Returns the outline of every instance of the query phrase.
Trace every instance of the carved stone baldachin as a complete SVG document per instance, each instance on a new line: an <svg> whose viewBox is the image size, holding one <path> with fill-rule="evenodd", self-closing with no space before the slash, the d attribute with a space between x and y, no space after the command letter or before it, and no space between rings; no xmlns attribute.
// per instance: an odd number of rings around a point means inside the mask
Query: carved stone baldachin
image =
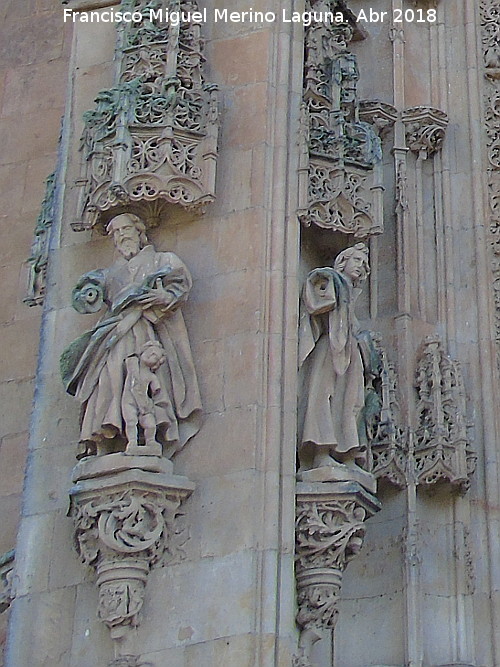
<svg viewBox="0 0 500 667"><path fill-rule="evenodd" d="M415 385L417 393L417 425L414 436L414 447L415 469L418 485L429 486L440 480L445 480L462 491L466 491L470 484L470 478L475 468L476 456L472 450L468 438L465 417L465 393L459 364L446 355L439 336L430 336L425 341L416 367Z"/></svg>
<svg viewBox="0 0 500 667"><path fill-rule="evenodd" d="M441 149L445 136L448 123L448 117L446 113L433 107L427 106L418 106L404 110L402 115L402 119L406 127L406 139L408 147L415 153L426 158L432 156Z"/></svg>
<svg viewBox="0 0 500 667"><path fill-rule="evenodd" d="M204 44L199 23L162 24L159 9L192 12L199 10L194 0L122 0L120 10L140 13L144 19L139 23L128 22L119 24L117 42L117 73L114 87L98 92L95 109L84 114L84 129L81 142L82 172L77 184L80 189L77 218L72 226L76 231L98 226L101 230L111 216L126 209L141 215L149 226L157 225L166 204L177 204L188 209L197 209L214 200L218 126L218 107L216 87L204 80Z"/></svg>
<svg viewBox="0 0 500 667"><path fill-rule="evenodd" d="M316 484L298 483L296 491L296 550L295 561L298 609L296 620L301 631L300 654L296 658L296 665L309 663L311 646L319 639L321 631L334 629L338 614L339 593L341 589L343 573L348 563L361 549L365 532L365 521L380 509L379 501L356 482L325 482Z"/></svg>
<svg viewBox="0 0 500 667"><path fill-rule="evenodd" d="M305 28L303 95L303 103L300 132L301 154L299 169L299 219L304 226L314 225L362 238L379 233L383 230L381 164L382 153L380 140L372 126L360 117L357 84L359 74L356 56L347 49L357 30L355 15L339 0L308 0L305 10L341 12L345 19L343 23L325 24L314 22Z"/></svg>
<svg viewBox="0 0 500 667"><path fill-rule="evenodd" d="M46 281L46 277L49 253L49 240L50 231L54 218L54 207L56 175L52 172L46 180L45 194L35 228L34 235L34 239L31 250L31 254L27 261L29 270L26 296L23 302L30 306L35 306L42 305L45 297Z"/></svg>
<svg viewBox="0 0 500 667"><path fill-rule="evenodd" d="M189 536L180 504L192 493L195 485L186 478L172 475L172 463L158 457L135 457L117 453L92 459L85 459L76 466L73 473L74 486L70 492L70 513L75 525L75 545L83 563L94 568L99 591L98 616L108 628L118 647L123 646L129 632L140 625L149 571L154 567L178 562L185 557L183 547ZM116 657L121 661L110 664L141 664L138 657L125 653Z"/></svg>

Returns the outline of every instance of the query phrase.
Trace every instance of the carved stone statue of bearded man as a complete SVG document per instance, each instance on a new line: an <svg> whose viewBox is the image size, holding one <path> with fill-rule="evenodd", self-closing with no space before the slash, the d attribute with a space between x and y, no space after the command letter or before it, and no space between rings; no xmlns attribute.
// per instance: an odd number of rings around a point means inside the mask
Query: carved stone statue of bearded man
<svg viewBox="0 0 500 667"><path fill-rule="evenodd" d="M127 359L138 357L147 342L156 342L165 352L165 361L156 371L157 382L153 399L156 424L156 439L163 447L163 454L169 457L178 450L199 430L201 411L199 391L184 320L179 307L187 299L192 283L189 272L181 260L172 252L157 252L147 239L145 226L137 216L126 213L113 218L106 227L120 256L108 269L92 271L81 278L73 291L73 305L79 313L97 312L105 304L107 311L96 326L71 344L61 356L61 370L67 391L81 401L82 409L79 457L125 450L127 442L122 398L127 378Z"/></svg>
<svg viewBox="0 0 500 667"><path fill-rule="evenodd" d="M367 441L364 420L366 379L377 374L379 361L368 331L360 332L354 309L363 282L369 273L368 249L362 242L340 253L336 258L333 267L317 268L309 273L303 290L299 354L302 370L302 386L300 406L299 443L300 472L310 470L344 468L348 466L354 469L365 465ZM323 480L336 479L324 471Z"/></svg>

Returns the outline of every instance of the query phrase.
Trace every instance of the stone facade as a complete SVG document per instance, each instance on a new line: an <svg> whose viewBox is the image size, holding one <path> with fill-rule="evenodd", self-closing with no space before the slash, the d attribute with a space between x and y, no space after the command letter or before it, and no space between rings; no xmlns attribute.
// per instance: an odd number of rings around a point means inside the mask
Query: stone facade
<svg viewBox="0 0 500 667"><path fill-rule="evenodd" d="M307 0L298 3L232 0L229 12L247 12L246 20L225 20L217 0L69 0L65 2L7 2L1 12L0 128L4 287L0 310L6 351L1 360L0 505L0 634L6 667L176 666L343 667L500 667L499 435L497 185L499 14L494 0ZM151 18L126 27L81 16L135 10L206 12L207 22L176 25ZM288 20L295 11L339 13L333 24ZM276 11L274 22L255 13Z"/></svg>
<svg viewBox="0 0 500 667"><path fill-rule="evenodd" d="M15 546L21 510L24 473L28 446L30 418L35 381L41 314L41 308L27 308L22 301L26 297L29 271L26 263L33 237L33 231L45 190L45 180L56 166L61 119L64 112L68 65L71 47L71 32L60 25L60 7L51 2L39 1L26 3L5 2L0 11L0 132L2 147L0 159L0 196L3 204L0 219L2 243L0 266L3 287L0 299L0 328L5 352L2 356L0 372L1 410L0 445L0 557L6 557ZM0 567L2 574L0 629L0 647L4 648L9 613L4 594L4 575L13 563L7 558Z"/></svg>

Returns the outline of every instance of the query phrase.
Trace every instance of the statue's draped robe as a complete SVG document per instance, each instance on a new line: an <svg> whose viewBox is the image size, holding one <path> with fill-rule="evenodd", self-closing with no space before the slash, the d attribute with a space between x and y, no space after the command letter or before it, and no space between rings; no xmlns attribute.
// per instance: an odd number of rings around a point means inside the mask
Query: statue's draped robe
<svg viewBox="0 0 500 667"><path fill-rule="evenodd" d="M181 448L200 428L201 402L184 319L177 306L186 300L192 284L190 274L182 261L172 252L156 252L152 246L146 246L135 256L128 260L121 258L108 269L87 274L88 279L100 289L108 311L96 326L71 345L62 356L62 371L67 390L82 402L81 440L89 454L93 443L125 434L121 405L126 377L126 358L137 354L147 341L159 341L166 352L166 360L156 374L161 387L162 403L156 414L158 422L157 440L165 445L164 452L168 457ZM172 296L172 304L168 308L155 306L144 309L140 304L140 298L159 282ZM85 276L77 283L80 290L85 288Z"/></svg>
<svg viewBox="0 0 500 667"><path fill-rule="evenodd" d="M315 445L328 446L333 455L357 450L356 455L360 454L366 443L360 443L358 428L364 404L364 377L362 357L356 336L358 324L354 314L354 303L358 290L352 287L342 275L330 267L316 269L309 274L304 288L299 341L299 353L302 370L302 431L299 435L299 452L301 461L311 455Z"/></svg>

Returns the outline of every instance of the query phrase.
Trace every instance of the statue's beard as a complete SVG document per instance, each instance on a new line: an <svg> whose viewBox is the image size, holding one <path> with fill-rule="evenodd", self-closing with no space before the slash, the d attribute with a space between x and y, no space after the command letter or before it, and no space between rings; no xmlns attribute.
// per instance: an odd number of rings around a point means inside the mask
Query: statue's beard
<svg viewBox="0 0 500 667"><path fill-rule="evenodd" d="M135 256L139 252L140 248L139 244L135 240L129 239L123 239L118 243L117 248L120 253L125 259L129 259Z"/></svg>

